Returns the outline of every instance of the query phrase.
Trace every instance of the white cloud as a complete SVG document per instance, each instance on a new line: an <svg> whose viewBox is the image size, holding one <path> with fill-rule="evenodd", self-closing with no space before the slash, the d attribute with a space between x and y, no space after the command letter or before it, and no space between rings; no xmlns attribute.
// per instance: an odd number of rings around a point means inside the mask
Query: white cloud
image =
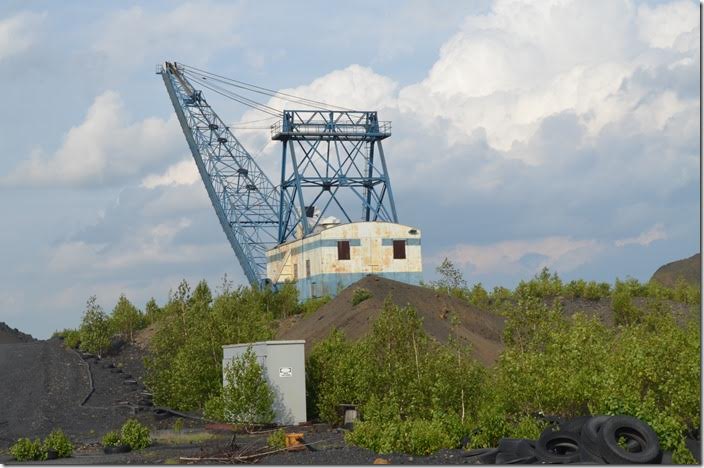
<svg viewBox="0 0 704 468"><path fill-rule="evenodd" d="M175 115L168 120L151 117L140 121L131 121L117 92L107 91L95 99L82 123L68 131L60 148L51 155L46 155L42 149L35 149L28 159L21 161L11 173L1 181L6 185L63 186L101 186L134 177L139 177L145 169L171 159L176 151L183 152L182 137Z"/></svg>
<svg viewBox="0 0 704 468"><path fill-rule="evenodd" d="M114 66L134 66L145 63L146 59L152 59L157 63L166 60L183 60L183 57L199 57L199 60L224 48L230 47L239 43L236 26L240 16L240 6L230 3L196 2L186 2L166 12L149 11L141 6L136 6L111 14L101 26L100 37L93 47L96 52L106 55Z"/></svg>
<svg viewBox="0 0 704 468"><path fill-rule="evenodd" d="M36 39L37 30L43 22L46 17L46 13L22 12L5 19L0 19L0 62L6 58L23 52L31 47L34 43Z"/></svg>
<svg viewBox="0 0 704 468"><path fill-rule="evenodd" d="M614 243L617 247L621 247L634 244L644 246L650 245L654 241L667 239L668 235L662 223L658 223L648 230L635 237L620 239L616 240Z"/></svg>
<svg viewBox="0 0 704 468"><path fill-rule="evenodd" d="M435 260L447 257L458 265L470 269L472 275L505 273L510 274L533 273L546 267L563 272L568 272L590 261L604 249L599 241L589 239L583 240L555 236L534 240L512 240L483 245L473 244L460 244L451 249L438 254Z"/></svg>
<svg viewBox="0 0 704 468"><path fill-rule="evenodd" d="M651 7L647 5L640 5L637 13L638 33L639 38L652 47L659 48L673 48L679 51L684 51L698 46L699 8L696 2L686 0L668 3Z"/></svg>
<svg viewBox="0 0 704 468"><path fill-rule="evenodd" d="M153 188L168 185L189 185L194 183L200 179L198 171L194 161L191 158L177 163L168 167L166 171L162 174L153 174L146 177L141 181L141 186L147 188Z"/></svg>

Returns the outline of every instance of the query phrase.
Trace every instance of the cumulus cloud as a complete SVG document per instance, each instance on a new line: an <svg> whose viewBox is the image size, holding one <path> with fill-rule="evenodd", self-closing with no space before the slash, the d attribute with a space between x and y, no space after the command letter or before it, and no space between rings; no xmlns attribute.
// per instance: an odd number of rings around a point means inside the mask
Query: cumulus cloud
<svg viewBox="0 0 704 468"><path fill-rule="evenodd" d="M22 12L4 19L0 19L0 62L9 57L23 52L30 48L35 42L37 34L37 30L41 25L46 17L46 13Z"/></svg>
<svg viewBox="0 0 704 468"><path fill-rule="evenodd" d="M240 16L240 6L230 3L198 2L187 2L165 12L154 11L137 6L115 12L105 19L101 27L100 37L93 46L94 51L106 56L113 66L132 66L143 64L148 58L157 62L190 56L196 56L202 59L215 52L239 43L236 26Z"/></svg>
<svg viewBox="0 0 704 468"><path fill-rule="evenodd" d="M699 23L699 6L693 1L684 0L655 6L643 5L639 6L637 15L638 33L639 38L651 46L657 48L673 48L680 51L696 48L699 43L698 31Z"/></svg>
<svg viewBox="0 0 704 468"><path fill-rule="evenodd" d="M149 189L166 185L191 185L200 179L197 168L193 160L189 158L168 167L163 174L153 174L146 177L141 181L141 186Z"/></svg>
<svg viewBox="0 0 704 468"><path fill-rule="evenodd" d="M531 240L513 240L484 245L470 244L461 244L436 256L435 260L447 257L457 264L465 268L473 275L483 275L487 274L524 272L530 274L547 267L563 272L568 272L588 262L603 250L603 246L595 240L582 240L565 237L548 237L543 239Z"/></svg>
<svg viewBox="0 0 704 468"><path fill-rule="evenodd" d="M667 232L662 224L658 223L648 230L635 237L620 239L617 240L613 243L618 247L622 247L628 245L637 245L646 246L657 240L667 239Z"/></svg>
<svg viewBox="0 0 704 468"><path fill-rule="evenodd" d="M28 159L22 161L1 181L6 185L55 186L103 186L125 181L133 177L140 177L144 171L158 166L172 158L175 151L182 152L181 134L175 115L167 120L152 117L139 121L131 120L118 93L111 91L106 91L95 99L82 123L70 129L66 134L60 148L48 156L43 149L35 149Z"/></svg>

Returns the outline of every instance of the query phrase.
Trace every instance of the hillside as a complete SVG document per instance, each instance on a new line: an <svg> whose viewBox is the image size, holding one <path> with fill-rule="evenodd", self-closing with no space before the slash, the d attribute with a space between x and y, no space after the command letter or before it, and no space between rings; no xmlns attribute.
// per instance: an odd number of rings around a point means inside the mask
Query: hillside
<svg viewBox="0 0 704 468"><path fill-rule="evenodd" d="M24 333L14 328L9 327L6 323L0 321L0 344L5 344L26 343L34 341L34 338L30 335Z"/></svg>
<svg viewBox="0 0 704 468"><path fill-rule="evenodd" d="M701 254L697 253L691 257L675 261L661 266L653 275L651 280L656 281L666 286L673 287L679 278L684 279L688 284L697 286L701 285Z"/></svg>
<svg viewBox="0 0 704 468"><path fill-rule="evenodd" d="M311 315L304 317L291 317L282 323L276 339L306 339L306 353L316 343L327 337L333 329L338 328L350 339L359 339L367 333L383 308L384 301L388 297L399 306L412 305L422 319L424 328L429 335L442 342L446 342L450 332L453 312L459 320L457 335L472 344L475 357L481 362L488 365L494 362L503 348L501 341L501 331L503 327L503 319L489 312L480 310L461 300L428 288L406 284L376 276L368 276L346 288L330 302ZM355 288L365 288L371 292L372 297L354 306L351 301Z"/></svg>

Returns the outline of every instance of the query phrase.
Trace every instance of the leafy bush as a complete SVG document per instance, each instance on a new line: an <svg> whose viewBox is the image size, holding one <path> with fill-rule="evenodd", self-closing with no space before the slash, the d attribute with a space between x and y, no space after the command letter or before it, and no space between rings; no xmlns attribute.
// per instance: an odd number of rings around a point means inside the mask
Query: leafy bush
<svg viewBox="0 0 704 468"><path fill-rule="evenodd" d="M469 292L467 298L469 302L477 307L485 309L489 307L490 299L489 295L483 287L481 283L476 283Z"/></svg>
<svg viewBox="0 0 704 468"><path fill-rule="evenodd" d="M275 415L273 409L274 395L263 374L263 369L258 363L256 355L250 346L245 353L228 364L225 369L225 384L220 394L211 398L205 406L205 415L210 418L223 421L250 424L263 424L273 422Z"/></svg>
<svg viewBox="0 0 704 468"><path fill-rule="evenodd" d="M73 446L69 438L65 435L61 429L55 429L46 437L42 445L44 452L51 450L55 450L59 458L71 457L73 450Z"/></svg>
<svg viewBox="0 0 704 468"><path fill-rule="evenodd" d="M273 432L267 439L267 445L272 448L276 449L280 448L284 448L286 444L286 433L281 427Z"/></svg>
<svg viewBox="0 0 704 468"><path fill-rule="evenodd" d="M112 312L111 319L114 330L132 342L134 337L134 332L146 326L146 321L144 316L123 294L119 298L118 302Z"/></svg>
<svg viewBox="0 0 704 468"><path fill-rule="evenodd" d="M339 403L358 404L366 421L387 422L391 420L432 420L434 416L441 415L448 418L455 416L462 422L475 411L481 397L479 390L484 371L469 355L469 348L453 341L443 345L429 338L423 330L421 322L413 308L401 308L387 301L370 334L356 343L348 342L340 331L335 331L325 340L315 346L307 362L307 391L309 398L309 410L313 416L332 423L340 423Z"/></svg>
<svg viewBox="0 0 704 468"><path fill-rule="evenodd" d="M301 304L301 309L304 316L309 315L315 313L319 309L326 304L331 301L331 297L329 295L325 295L320 297L310 298Z"/></svg>
<svg viewBox="0 0 704 468"><path fill-rule="evenodd" d="M121 445L120 433L117 431L111 431L107 433L102 437L102 442L103 446L107 447L111 447Z"/></svg>
<svg viewBox="0 0 704 468"><path fill-rule="evenodd" d="M61 331L57 331L53 333L52 338L57 337L63 340L65 345L70 348L77 349L80 343L80 334L78 330L72 329L65 329Z"/></svg>
<svg viewBox="0 0 704 468"><path fill-rule="evenodd" d="M612 307L614 314L614 321L616 325L629 325L634 323L641 318L641 311L633 305L630 294L628 289L618 286L617 287L612 296Z"/></svg>
<svg viewBox="0 0 704 468"><path fill-rule="evenodd" d="M79 330L80 347L84 351L102 356L107 350L110 344L111 334L111 324L109 319L99 304L98 306L96 296L91 296L87 302L86 310L85 310Z"/></svg>
<svg viewBox="0 0 704 468"><path fill-rule="evenodd" d="M353 306L355 306L364 301L372 297L372 295L370 291L364 288L355 288L352 297L351 302Z"/></svg>
<svg viewBox="0 0 704 468"><path fill-rule="evenodd" d="M122 444L129 445L134 450L145 448L151 444L151 437L149 428L145 426L135 419L130 419L124 423L120 431L120 440Z"/></svg>
<svg viewBox="0 0 704 468"><path fill-rule="evenodd" d="M158 327L150 346L150 354L146 361L147 372L146 383L153 390L155 403L186 411L201 408L210 397L220 393L222 385L222 344L245 343L270 339L274 336L272 319L277 307L283 307L280 301L274 300L277 294L252 288L227 289L227 286L214 300L206 283L201 281L192 295L187 283L183 281L162 309Z"/></svg>
<svg viewBox="0 0 704 468"><path fill-rule="evenodd" d="M10 447L10 454L18 461L41 460L46 459L46 453L43 449L41 442L38 438L33 441L27 438L19 438L17 442Z"/></svg>
<svg viewBox="0 0 704 468"><path fill-rule="evenodd" d="M551 275L549 270L546 266L540 273L535 275L530 281L521 281L516 288L515 293L518 297L527 298L527 297L542 298L554 298L560 296L562 293L563 284L556 272Z"/></svg>
<svg viewBox="0 0 704 468"><path fill-rule="evenodd" d="M345 435L345 440L349 443L370 449L378 453L386 453L399 452L416 455L427 455L443 448L455 447L459 445L459 440L453 438L447 431L444 425L438 421L418 420L407 420L405 421L391 421L387 422L371 421L365 421L357 423L353 431Z"/></svg>

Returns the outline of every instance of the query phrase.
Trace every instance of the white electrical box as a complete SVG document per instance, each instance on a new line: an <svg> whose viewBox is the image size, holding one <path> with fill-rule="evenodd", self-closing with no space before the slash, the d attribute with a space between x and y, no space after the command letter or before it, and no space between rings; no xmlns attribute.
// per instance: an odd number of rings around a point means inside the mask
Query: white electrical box
<svg viewBox="0 0 704 468"><path fill-rule="evenodd" d="M229 345L223 346L223 383L225 368L231 361L245 353L247 348L251 346L259 363L263 367L265 376L274 394L274 401L275 423L282 425L290 425L302 423L307 421L306 415L305 364L304 350L305 340L281 340Z"/></svg>

